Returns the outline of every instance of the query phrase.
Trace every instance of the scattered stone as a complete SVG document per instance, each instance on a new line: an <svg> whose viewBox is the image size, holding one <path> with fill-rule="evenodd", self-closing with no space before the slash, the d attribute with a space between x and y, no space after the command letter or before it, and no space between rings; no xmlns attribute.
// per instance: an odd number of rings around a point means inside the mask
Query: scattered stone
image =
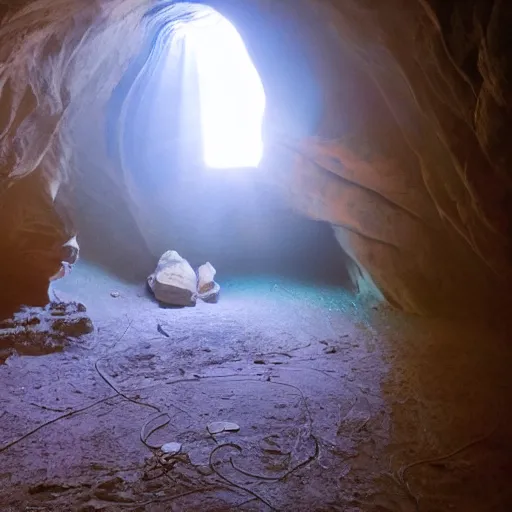
<svg viewBox="0 0 512 512"><path fill-rule="evenodd" d="M205 302L210 303L217 303L219 298L220 290L220 285L213 280L216 274L216 271L212 264L208 262L198 268L198 297Z"/></svg>
<svg viewBox="0 0 512 512"><path fill-rule="evenodd" d="M76 338L89 333L93 332L94 328L92 322L89 318L85 317L76 318L62 319L56 320L53 325L53 329L59 331L64 335Z"/></svg>
<svg viewBox="0 0 512 512"><path fill-rule="evenodd" d="M77 261L79 257L80 249L77 239L75 235L62 245L60 252L61 262L61 266L58 272L50 278L50 281L55 281L64 277L68 275L71 271L73 266Z"/></svg>
<svg viewBox="0 0 512 512"><path fill-rule="evenodd" d="M213 474L214 473L212 469L208 465L205 465L201 466L197 466L196 468L197 472L203 476L209 476Z"/></svg>
<svg viewBox="0 0 512 512"><path fill-rule="evenodd" d="M168 251L162 255L159 261L155 272L148 277L148 284L158 301L169 305L178 306L192 306L196 304L197 288L197 278L195 272L188 262L175 251Z"/></svg>
<svg viewBox="0 0 512 512"><path fill-rule="evenodd" d="M51 302L47 308L52 314L59 312L66 314L85 313L87 310L84 304L77 302L72 301L70 302Z"/></svg>
<svg viewBox="0 0 512 512"><path fill-rule="evenodd" d="M205 293L209 291L213 288L215 283L214 278L216 274L216 269L211 265L212 264L208 262L198 268L198 292L201 294Z"/></svg>
<svg viewBox="0 0 512 512"><path fill-rule="evenodd" d="M254 364L264 365L265 363L266 362L262 359L256 359L252 362L254 362Z"/></svg>
<svg viewBox="0 0 512 512"><path fill-rule="evenodd" d="M207 427L210 434L218 434L224 432L236 432L240 430L240 426L233 422L221 421L209 423Z"/></svg>
<svg viewBox="0 0 512 512"><path fill-rule="evenodd" d="M116 291L111 292L110 294L112 298L116 298L120 297L120 293Z"/></svg>
<svg viewBox="0 0 512 512"><path fill-rule="evenodd" d="M173 455L174 455L180 452L182 448L182 444L177 442L169 442L171 443L166 443L161 447L161 451L166 454Z"/></svg>
<svg viewBox="0 0 512 512"><path fill-rule="evenodd" d="M327 354L333 354L337 352L336 347L332 346L324 348L324 353Z"/></svg>
<svg viewBox="0 0 512 512"><path fill-rule="evenodd" d="M217 303L219 299L220 293L220 286L218 283L214 282L212 288L208 291L204 293L199 293L198 296L200 299L207 303Z"/></svg>

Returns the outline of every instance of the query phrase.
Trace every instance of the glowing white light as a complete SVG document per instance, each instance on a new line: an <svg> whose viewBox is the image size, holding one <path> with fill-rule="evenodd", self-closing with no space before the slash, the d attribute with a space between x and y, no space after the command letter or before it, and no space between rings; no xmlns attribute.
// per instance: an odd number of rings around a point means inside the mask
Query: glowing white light
<svg viewBox="0 0 512 512"><path fill-rule="evenodd" d="M257 167L261 160L263 151L262 126L266 100L263 85L241 37L233 25L216 11L209 9L208 14L182 25L187 61L190 56L195 62L199 86L199 95L204 163L211 168L238 168Z"/></svg>

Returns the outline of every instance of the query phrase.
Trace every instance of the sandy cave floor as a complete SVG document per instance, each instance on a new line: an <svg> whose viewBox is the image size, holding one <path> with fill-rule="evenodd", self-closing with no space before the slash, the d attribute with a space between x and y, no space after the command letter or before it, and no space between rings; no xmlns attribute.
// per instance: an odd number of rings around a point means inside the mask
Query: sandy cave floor
<svg viewBox="0 0 512 512"><path fill-rule="evenodd" d="M270 277L221 279L221 302L183 309L162 309L148 297L144 286L121 283L100 269L82 262L56 289L60 295L86 303L96 330L59 353L31 357L14 355L0 369L0 511L132 510L137 511L402 511L512 511L512 414L510 410L512 353L509 342L481 327L412 318L362 304L341 289ZM175 440L183 444L182 454L166 460L140 440L142 436L151 447ZM241 431L210 436L206 425L216 420L236 421Z"/></svg>

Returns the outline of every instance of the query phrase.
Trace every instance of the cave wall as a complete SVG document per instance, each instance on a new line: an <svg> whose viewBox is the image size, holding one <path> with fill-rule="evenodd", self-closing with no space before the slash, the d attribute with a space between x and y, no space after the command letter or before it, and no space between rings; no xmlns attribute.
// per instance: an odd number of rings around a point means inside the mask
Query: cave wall
<svg viewBox="0 0 512 512"><path fill-rule="evenodd" d="M65 258L63 246L76 235L76 216L77 178L84 169L76 165L77 148L74 135L75 121L88 115L92 105L105 104L129 61L140 46L140 24L147 7L136 1L123 2L122 9L117 2L39 1L3 3L0 9L1 20L0 31L0 191L0 281L2 285L0 312L6 315L23 303L39 305L48 301L48 281L56 272ZM121 45L111 46L108 41L120 41L127 32L132 36ZM88 147L88 153L95 153L97 146Z"/></svg>
<svg viewBox="0 0 512 512"><path fill-rule="evenodd" d="M507 93L508 71L506 24L512 8L508 2L429 2L425 0L362 1L324 2L260 3L259 15L280 20L274 24L291 37L296 33L295 18L308 19L308 29L299 36L311 49L303 58L304 67L322 80L322 115L313 129L296 137L285 129L286 101L271 113L278 129L272 131L266 163L277 185L288 195L289 202L299 211L311 217L330 222L341 245L362 270L361 287L371 291L379 290L388 301L403 309L419 314L464 312L472 314L486 307L494 310L506 304L511 278L511 191L505 130L509 120ZM216 2L228 15L244 24L243 16L231 2ZM290 99L300 88L296 77L282 84ZM255 41L258 37L247 28L247 41ZM254 48L255 61L266 59Z"/></svg>
<svg viewBox="0 0 512 512"><path fill-rule="evenodd" d="M401 174L420 177L441 222L422 212L418 218L427 223L430 233L425 233L425 226L416 226L417 232L423 232L417 245L407 246L406 240L413 240L399 222L391 221L396 238L385 237L401 252L394 257L394 272L384 273L385 264L375 263L383 276L398 275L390 289L412 299L412 311L445 311L459 307L472 311L486 304L493 308L506 304L511 272L511 186L508 156L503 148L504 128L510 121L507 95L510 42L505 35L512 11L512 6L506 2L409 2L399 0L385 3L366 2L337 4L335 23L345 42L379 92L391 115L384 116L372 110L373 122L389 129L387 137L376 134L372 141L385 140L390 150L371 151L362 157L363 162L393 157ZM322 144L322 153L349 167L337 151ZM396 203L395 198L379 186L378 191ZM408 267L414 274L400 276L400 270ZM371 147L363 137L363 147ZM393 134L393 126L400 129Z"/></svg>
<svg viewBox="0 0 512 512"><path fill-rule="evenodd" d="M512 191L508 134L510 119L510 26L512 6L504 0L469 0L465 2L433 0L346 1L308 0L237 2L230 0L207 1L234 22L244 37L265 85L269 104L265 124L267 152L264 164L269 182L278 189L297 212L332 224L336 238L359 270L354 273L362 289L383 297L401 309L418 314L469 312L503 304L512 279ZM56 202L71 210L94 175L133 216L124 165L110 155L103 132L93 127L108 124L104 109L127 67L144 47L145 14L154 3L141 1L66 2L59 0L39 0L5 9L1 27L0 104L0 190L3 209L2 258L12 252L12 245L32 246L21 228L23 214L13 212L14 184L39 179L40 186L32 186L25 203L33 205L48 225L58 223L43 211ZM69 221L55 229L63 241L69 236ZM40 253L52 254L60 242L56 236ZM39 194L41 201L27 199Z"/></svg>

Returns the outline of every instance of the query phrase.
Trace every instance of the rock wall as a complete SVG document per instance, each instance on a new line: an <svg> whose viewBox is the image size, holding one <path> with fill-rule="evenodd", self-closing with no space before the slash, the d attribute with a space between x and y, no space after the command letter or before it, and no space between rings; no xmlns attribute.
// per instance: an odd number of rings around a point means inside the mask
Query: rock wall
<svg viewBox="0 0 512 512"><path fill-rule="evenodd" d="M438 2L396 0L381 2L317 2L316 14L322 11L326 29L318 35L315 43L318 49L317 72L323 77L325 113L314 137L275 139L271 159L296 208L310 216L331 222L342 247L361 267L370 289L376 286L390 302L415 314L475 312L487 307L493 311L508 302L507 295L511 281L512 189L506 130L510 122L509 41L505 35L512 11L512 4L499 1Z"/></svg>
<svg viewBox="0 0 512 512"><path fill-rule="evenodd" d="M298 212L331 223L337 239L358 268L360 287L382 296L397 307L419 314L469 312L503 303L512 280L512 181L509 149L511 44L508 28L512 19L512 4L504 0L390 0L378 3L372 0L289 0L280 2L213 0L207 2L228 16L242 32L264 81L269 103L266 120L268 177ZM129 185L120 163L103 146L102 125L84 147L79 127L108 124L103 110L128 66L163 19L164 2L128 1L39 0L0 6L0 200L2 223L0 230L0 266L6 275L22 260L25 275L38 276L40 290L54 270L59 248L73 233L73 224L64 220L57 210L70 212L87 179L88 168L102 175L120 202L129 201ZM41 226L51 226L53 235L41 238ZM20 294L28 298L31 279ZM77 162L75 156L85 152L88 158ZM79 190L68 191L73 182Z"/></svg>

